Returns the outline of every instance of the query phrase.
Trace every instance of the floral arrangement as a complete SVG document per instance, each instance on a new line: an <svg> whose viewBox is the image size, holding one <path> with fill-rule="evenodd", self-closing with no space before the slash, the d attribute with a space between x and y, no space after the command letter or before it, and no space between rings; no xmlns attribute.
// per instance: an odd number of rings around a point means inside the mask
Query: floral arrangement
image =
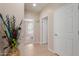
<svg viewBox="0 0 79 59"><path fill-rule="evenodd" d="M13 48L17 48L17 44L18 42L17 41L19 37L19 32L21 29L20 25L22 24L22 20L19 26L15 27L15 20L16 20L15 16L9 17L9 15L6 15L6 18L3 18L2 14L0 14L0 19L2 23L2 27L5 34L7 34L2 37L5 38L7 37L9 39L7 40L9 45L8 47ZM5 48L6 48L6 47L5 46Z"/></svg>

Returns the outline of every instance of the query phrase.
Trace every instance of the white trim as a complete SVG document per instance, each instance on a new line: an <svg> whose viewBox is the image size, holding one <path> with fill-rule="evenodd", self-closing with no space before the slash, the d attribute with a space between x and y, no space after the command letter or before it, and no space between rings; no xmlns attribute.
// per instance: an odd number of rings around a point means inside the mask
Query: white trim
<svg viewBox="0 0 79 59"><path fill-rule="evenodd" d="M49 48L48 49L49 51L56 54L56 55L61 56L59 53Z"/></svg>
<svg viewBox="0 0 79 59"><path fill-rule="evenodd" d="M45 16L40 18L40 44L44 44L43 39L43 35L42 37L43 33L42 32L43 30L42 25L43 27L42 23L43 19L47 17L48 18L48 16L47 15ZM47 18L47 34L48 32L48 20ZM48 34L47 35L48 37ZM47 39L48 41L48 38ZM47 43L48 43L48 42L47 41Z"/></svg>

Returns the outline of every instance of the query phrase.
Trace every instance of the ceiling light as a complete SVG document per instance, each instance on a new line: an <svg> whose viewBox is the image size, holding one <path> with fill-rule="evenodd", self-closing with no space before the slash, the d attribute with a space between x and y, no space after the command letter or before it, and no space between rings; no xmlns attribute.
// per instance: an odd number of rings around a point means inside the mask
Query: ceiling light
<svg viewBox="0 0 79 59"><path fill-rule="evenodd" d="M35 7L36 5L34 2L33 6Z"/></svg>

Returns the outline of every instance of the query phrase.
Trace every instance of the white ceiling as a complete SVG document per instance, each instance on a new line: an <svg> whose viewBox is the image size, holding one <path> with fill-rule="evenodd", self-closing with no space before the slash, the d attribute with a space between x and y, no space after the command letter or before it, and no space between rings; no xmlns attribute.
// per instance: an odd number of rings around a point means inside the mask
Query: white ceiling
<svg viewBox="0 0 79 59"><path fill-rule="evenodd" d="M33 5L32 7L33 3L25 3L24 5L25 11L30 11L38 13L44 8L47 6L53 6L51 7L56 8L63 5L65 4L63 3L37 3L37 4L34 8Z"/></svg>
<svg viewBox="0 0 79 59"><path fill-rule="evenodd" d="M33 8L32 3L25 3L24 7L25 5L25 12L26 10L31 11L36 12L36 13L41 11L43 7L44 8L47 4L44 4L40 3L36 4L36 7L34 7Z"/></svg>

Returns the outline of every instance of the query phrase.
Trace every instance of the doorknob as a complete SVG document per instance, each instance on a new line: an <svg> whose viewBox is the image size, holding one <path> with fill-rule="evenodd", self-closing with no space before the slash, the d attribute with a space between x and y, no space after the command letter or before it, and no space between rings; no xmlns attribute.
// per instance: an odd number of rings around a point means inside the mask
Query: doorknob
<svg viewBox="0 0 79 59"><path fill-rule="evenodd" d="M54 36L58 36L57 32L56 34L55 32Z"/></svg>

